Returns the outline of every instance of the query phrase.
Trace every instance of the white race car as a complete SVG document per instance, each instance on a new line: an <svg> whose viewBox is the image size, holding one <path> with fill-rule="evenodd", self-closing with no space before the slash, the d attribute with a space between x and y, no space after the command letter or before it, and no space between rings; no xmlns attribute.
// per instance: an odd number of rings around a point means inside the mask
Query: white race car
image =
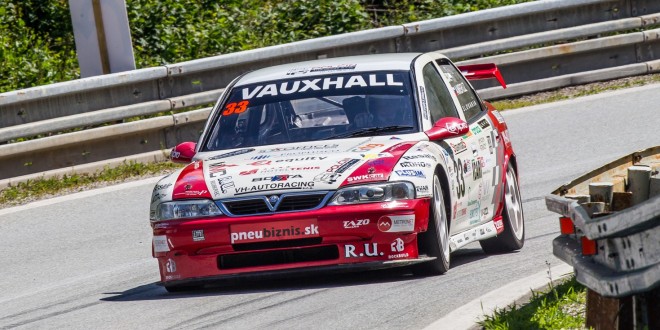
<svg viewBox="0 0 660 330"><path fill-rule="evenodd" d="M217 101L198 142L182 142L171 151L172 161L189 163L186 167L162 179L153 190L150 219L153 230L153 256L158 259L162 283L170 292L188 289L218 278L289 275L293 272L316 272L410 266L416 274L442 274L450 268L450 252L478 240L486 253L519 250L524 244L524 219L517 179L516 161L503 117L488 103L479 98L468 80L495 78L506 88L496 65L488 64L457 67L446 57L437 53L416 54L406 53L334 58L275 66L247 73L234 80Z"/></svg>

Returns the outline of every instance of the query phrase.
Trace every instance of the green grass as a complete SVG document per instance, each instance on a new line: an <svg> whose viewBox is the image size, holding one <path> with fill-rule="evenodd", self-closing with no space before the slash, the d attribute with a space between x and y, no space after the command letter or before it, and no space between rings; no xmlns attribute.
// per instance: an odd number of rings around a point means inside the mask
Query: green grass
<svg viewBox="0 0 660 330"><path fill-rule="evenodd" d="M134 161L130 161L113 168L107 167L102 170L92 174L76 174L66 175L49 178L43 178L25 181L0 190L0 208L3 205L17 205L22 204L26 201L36 200L66 192L82 190L91 186L97 186L106 183L122 182L128 179L168 173L173 171L183 166L172 162L146 163L139 163Z"/></svg>
<svg viewBox="0 0 660 330"><path fill-rule="evenodd" d="M495 311L493 315L486 315L484 320L478 323L484 329L585 329L586 295L586 288L577 282L574 276L568 280L556 286L550 286L546 292L533 292L530 302L522 306L512 305L507 308Z"/></svg>

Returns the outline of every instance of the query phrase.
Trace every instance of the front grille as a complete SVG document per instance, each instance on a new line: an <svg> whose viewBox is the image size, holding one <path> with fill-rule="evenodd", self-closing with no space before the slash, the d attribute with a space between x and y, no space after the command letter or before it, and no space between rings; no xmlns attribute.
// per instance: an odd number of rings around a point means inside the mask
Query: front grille
<svg viewBox="0 0 660 330"><path fill-rule="evenodd" d="M270 210L266 204L266 201L263 199L254 199L250 200L243 200L223 203L227 209L231 214L238 215L245 215L270 212Z"/></svg>
<svg viewBox="0 0 660 330"><path fill-rule="evenodd" d="M261 250L281 248L300 247L305 246L316 245L321 244L323 238L319 237L313 238L307 238L288 240L284 240L268 242L247 243L235 244L231 245L235 251L246 251Z"/></svg>
<svg viewBox="0 0 660 330"><path fill-rule="evenodd" d="M295 195L284 197L278 206L278 211L293 211L309 209L315 208L317 206L324 200L325 194L319 194L317 195Z"/></svg>
<svg viewBox="0 0 660 330"><path fill-rule="evenodd" d="M238 198L220 201L221 208L224 213L231 216L239 216L285 212L310 210L322 207L327 200L331 195L328 191L309 193L294 193L278 195L279 199L273 206L268 199L274 195Z"/></svg>
<svg viewBox="0 0 660 330"><path fill-rule="evenodd" d="M218 259L218 269L231 269L261 266L266 266L304 262L308 262L339 259L339 252L337 246L333 245L328 246L272 251L243 253L219 256Z"/></svg>

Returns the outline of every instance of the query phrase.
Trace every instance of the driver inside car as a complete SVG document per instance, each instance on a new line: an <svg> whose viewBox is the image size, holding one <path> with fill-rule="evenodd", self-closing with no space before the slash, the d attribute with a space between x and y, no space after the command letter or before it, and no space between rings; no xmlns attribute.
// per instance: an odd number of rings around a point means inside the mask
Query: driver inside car
<svg viewBox="0 0 660 330"><path fill-rule="evenodd" d="M373 127L384 127L397 125L408 126L412 126L412 111L409 104L405 101L405 98L394 95L368 95L366 99L367 108L372 118L371 122Z"/></svg>

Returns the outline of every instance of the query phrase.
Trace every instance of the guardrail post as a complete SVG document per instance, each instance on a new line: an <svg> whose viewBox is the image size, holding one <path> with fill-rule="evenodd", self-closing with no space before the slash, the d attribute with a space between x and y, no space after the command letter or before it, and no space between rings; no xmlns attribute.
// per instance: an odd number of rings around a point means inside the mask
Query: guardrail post
<svg viewBox="0 0 660 330"><path fill-rule="evenodd" d="M553 240L553 254L574 267L577 281L587 286L586 326L595 329L660 329L660 200L660 145L624 157L590 172L558 189L545 199L549 210L560 214L561 235Z"/></svg>
<svg viewBox="0 0 660 330"><path fill-rule="evenodd" d="M628 297L619 299L603 297L589 288L587 292L586 326L595 329L631 329L633 326L633 319L632 298Z"/></svg>

